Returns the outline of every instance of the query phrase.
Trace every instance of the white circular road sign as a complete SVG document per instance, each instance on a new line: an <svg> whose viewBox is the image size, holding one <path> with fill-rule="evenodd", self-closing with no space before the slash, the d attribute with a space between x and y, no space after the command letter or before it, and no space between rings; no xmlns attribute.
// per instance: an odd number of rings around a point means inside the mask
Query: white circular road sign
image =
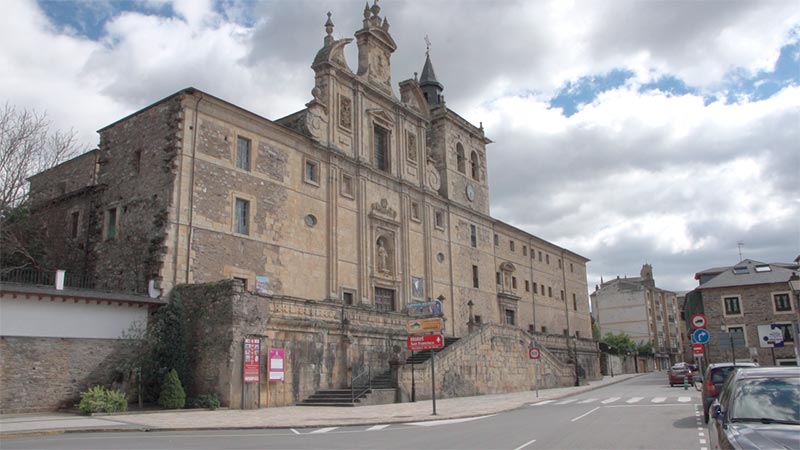
<svg viewBox="0 0 800 450"><path fill-rule="evenodd" d="M529 349L529 357L532 359L540 359L541 355L540 349L538 347L534 347Z"/></svg>
<svg viewBox="0 0 800 450"><path fill-rule="evenodd" d="M697 329L701 329L706 328L707 322L705 315L701 314L697 314L693 315L691 319L692 326Z"/></svg>

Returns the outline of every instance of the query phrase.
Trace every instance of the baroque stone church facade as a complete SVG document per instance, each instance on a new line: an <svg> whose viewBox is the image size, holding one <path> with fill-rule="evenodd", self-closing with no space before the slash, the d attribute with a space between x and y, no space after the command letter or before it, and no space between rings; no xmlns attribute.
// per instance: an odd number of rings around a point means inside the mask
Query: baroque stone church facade
<svg viewBox="0 0 800 450"><path fill-rule="evenodd" d="M45 220L53 264L80 269L95 278L98 287L136 289L148 284L151 295L165 295L176 286L237 278L248 291L267 296L355 306L389 314L402 314L407 305L441 299L446 336L465 336L473 325L494 324L516 327L535 336L569 337L592 349L585 257L491 217L486 133L448 108L428 54L420 77L399 82L399 99L392 88L390 64L396 45L377 5L364 9L363 27L355 33L359 65L354 72L345 61L344 49L353 39L335 39L329 14L323 44L311 64L316 78L311 100L300 112L272 121L195 88L186 88L100 130L99 148L31 178L31 201Z"/></svg>

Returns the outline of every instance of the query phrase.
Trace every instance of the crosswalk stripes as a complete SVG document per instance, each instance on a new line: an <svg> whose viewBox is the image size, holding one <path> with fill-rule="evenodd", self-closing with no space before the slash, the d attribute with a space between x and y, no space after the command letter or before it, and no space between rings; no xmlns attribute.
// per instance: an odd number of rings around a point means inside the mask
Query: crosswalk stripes
<svg viewBox="0 0 800 450"><path fill-rule="evenodd" d="M584 405L598 402L603 405L609 405L620 402L620 401L630 405L646 402L654 404L664 404L687 403L692 402L692 397L686 396L673 397L671 398L662 396L645 399L645 397L638 396L629 398L615 397L611 397L603 399L596 398L578 399L554 399L541 401L529 404L529 406L541 406L550 404L554 406L573 404L577 404Z"/></svg>
<svg viewBox="0 0 800 450"><path fill-rule="evenodd" d="M383 424L381 425L375 425L371 427L366 429L366 431L376 431L384 429L390 426L390 424Z"/></svg>
<svg viewBox="0 0 800 450"><path fill-rule="evenodd" d="M323 428L312 431L308 434L315 434L326 433L334 430L338 428L339 427L325 427L327 428Z"/></svg>

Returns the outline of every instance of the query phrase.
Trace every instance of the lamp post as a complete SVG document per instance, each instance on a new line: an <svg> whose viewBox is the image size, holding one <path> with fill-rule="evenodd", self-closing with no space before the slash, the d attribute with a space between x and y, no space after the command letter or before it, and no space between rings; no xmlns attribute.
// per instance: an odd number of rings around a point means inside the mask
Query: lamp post
<svg viewBox="0 0 800 450"><path fill-rule="evenodd" d="M797 367L800 366L800 326L798 326L800 319L800 275L796 272L794 272L788 281L792 291L796 299L796 315L792 325L795 344L794 348Z"/></svg>

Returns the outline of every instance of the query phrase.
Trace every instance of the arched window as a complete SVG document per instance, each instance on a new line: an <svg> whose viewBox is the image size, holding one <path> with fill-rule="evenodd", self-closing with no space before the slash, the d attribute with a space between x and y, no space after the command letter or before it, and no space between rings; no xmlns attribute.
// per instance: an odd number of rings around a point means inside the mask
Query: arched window
<svg viewBox="0 0 800 450"><path fill-rule="evenodd" d="M457 153L457 167L458 171L462 173L466 173L465 164L466 163L464 149L461 143L457 143L456 149Z"/></svg>
<svg viewBox="0 0 800 450"><path fill-rule="evenodd" d="M471 154L470 163L471 161L471 174L473 179L477 181L480 181L479 158L477 152L473 151Z"/></svg>

